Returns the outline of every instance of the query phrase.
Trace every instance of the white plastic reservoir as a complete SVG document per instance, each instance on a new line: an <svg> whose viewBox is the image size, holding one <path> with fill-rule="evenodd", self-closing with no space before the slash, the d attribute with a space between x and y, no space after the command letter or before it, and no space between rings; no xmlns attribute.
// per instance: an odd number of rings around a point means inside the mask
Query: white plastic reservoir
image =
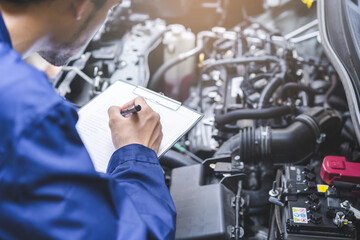
<svg viewBox="0 0 360 240"><path fill-rule="evenodd" d="M180 101L184 101L189 95L189 89L192 82L194 78L195 69L196 65L195 57L191 57L185 61L178 64L171 68L167 72L164 76L165 83L164 90L165 95ZM165 34L163 42L164 46L164 61L166 62L171 59L176 57L180 54L188 51L195 48L196 40L195 34L190 31L186 30L183 25L170 25L171 30Z"/></svg>

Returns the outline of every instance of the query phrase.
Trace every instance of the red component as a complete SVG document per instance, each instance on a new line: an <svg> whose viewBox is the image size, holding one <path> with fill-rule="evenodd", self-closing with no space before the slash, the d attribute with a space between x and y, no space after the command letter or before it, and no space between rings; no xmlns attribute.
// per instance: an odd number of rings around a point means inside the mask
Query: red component
<svg viewBox="0 0 360 240"><path fill-rule="evenodd" d="M333 181L339 181L352 183L359 184L360 182L360 163L347 162L345 157L332 156L328 156L324 158L322 165L321 173L321 177L323 181L330 185L332 185Z"/></svg>

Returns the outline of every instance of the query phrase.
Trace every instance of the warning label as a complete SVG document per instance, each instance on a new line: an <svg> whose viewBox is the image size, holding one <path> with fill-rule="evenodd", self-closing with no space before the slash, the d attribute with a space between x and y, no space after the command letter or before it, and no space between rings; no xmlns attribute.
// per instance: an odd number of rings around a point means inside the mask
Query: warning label
<svg viewBox="0 0 360 240"><path fill-rule="evenodd" d="M306 210L306 208L301 208L293 207L292 209L293 215L293 219L295 223L308 223L307 215Z"/></svg>

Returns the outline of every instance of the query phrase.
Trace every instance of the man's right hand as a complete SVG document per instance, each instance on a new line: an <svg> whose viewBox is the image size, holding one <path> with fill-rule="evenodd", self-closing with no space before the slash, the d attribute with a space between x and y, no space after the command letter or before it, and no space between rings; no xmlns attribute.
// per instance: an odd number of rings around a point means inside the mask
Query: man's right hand
<svg viewBox="0 0 360 240"><path fill-rule="evenodd" d="M108 109L109 119L109 125L111 130L113 143L116 149L118 149L124 146L135 143L143 145L152 149L157 153L159 149L162 138L163 137L159 114L153 111L143 98L139 97L120 107L113 106ZM140 105L142 109L138 113L129 115L124 118L121 114L121 110L133 105Z"/></svg>

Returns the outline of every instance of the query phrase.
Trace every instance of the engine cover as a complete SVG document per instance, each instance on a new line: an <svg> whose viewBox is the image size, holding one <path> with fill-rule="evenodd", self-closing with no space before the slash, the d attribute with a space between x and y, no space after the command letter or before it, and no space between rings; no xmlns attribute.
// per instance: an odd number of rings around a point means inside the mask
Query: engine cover
<svg viewBox="0 0 360 240"><path fill-rule="evenodd" d="M233 192L222 183L208 183L209 176L207 167L201 164L174 169L172 173L172 181L170 191L177 210L177 214L176 239L189 240L207 239L208 240L227 240L232 239L235 232L235 220L236 216L235 211L235 200L236 194ZM244 235L244 230L240 227L239 234ZM240 201L242 206L245 204L243 199Z"/></svg>

